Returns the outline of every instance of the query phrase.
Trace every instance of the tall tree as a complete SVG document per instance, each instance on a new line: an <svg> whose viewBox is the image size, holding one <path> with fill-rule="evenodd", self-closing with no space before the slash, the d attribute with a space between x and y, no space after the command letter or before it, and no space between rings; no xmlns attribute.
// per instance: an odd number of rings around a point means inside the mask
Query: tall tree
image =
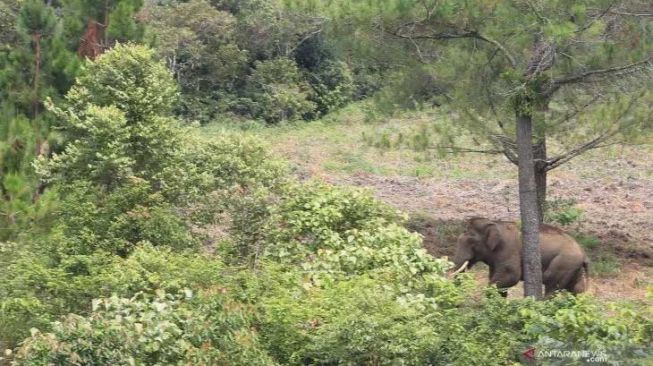
<svg viewBox="0 0 653 366"><path fill-rule="evenodd" d="M0 56L0 143L0 214L3 223L2 238L11 238L20 232L21 225L43 217L43 211L39 207L49 207L48 202L33 204L41 193L43 188L37 181L30 163L36 156L48 154L50 149L50 116L44 112L42 102L49 97L55 98L68 88L78 65L76 57L66 49L62 36L60 20L51 6L40 0L29 0L22 3L16 15L13 39Z"/></svg>
<svg viewBox="0 0 653 366"><path fill-rule="evenodd" d="M45 182L39 182L32 166L34 158L49 154L58 143L57 135L50 132L52 125L56 123L55 118L43 108L43 102L48 98L58 100L67 92L79 69L80 61L75 54L84 38L84 25L102 9L102 14L112 15L113 22L102 29L109 42L102 43L103 47L109 45L115 40L125 40L140 36L142 30L134 16L141 4L142 0L116 0L108 1L74 0L49 1L39 0L5 0L0 5L0 212L0 239L10 239L23 232L26 224L46 218L45 211L51 201L38 202L45 189Z"/></svg>
<svg viewBox="0 0 653 366"><path fill-rule="evenodd" d="M311 2L314 10L331 13L334 19L348 19L338 24L356 24L357 28L375 33L379 39L402 40L413 48L414 57L418 62L430 66L443 86L442 98L455 108L456 120L483 131L499 130L500 134L489 134L518 165L520 202L522 225L525 296L541 297L541 266L538 239L538 232L541 212L538 208L544 197L546 172L590 148L600 146L615 138L642 127L650 126L650 119L635 118L642 114L631 111L649 106L623 96L640 89L636 77L650 73L653 60L653 43L650 2L635 0L591 0L573 1L517 0L513 1L397 0ZM565 153L551 157L547 155L547 138L555 126L561 131L575 130L594 137ZM594 107L594 117L602 110L607 120L595 121L590 119L591 114L579 115L586 105ZM621 124L616 117L628 115L627 123Z"/></svg>
<svg viewBox="0 0 653 366"><path fill-rule="evenodd" d="M16 21L20 8L20 3L16 0L5 0L0 3L0 53L10 48L12 44L16 41L17 36L16 31Z"/></svg>
<svg viewBox="0 0 653 366"><path fill-rule="evenodd" d="M42 47L44 42L55 35L58 21L54 14L53 9L39 0L30 0L24 4L19 15L18 22L18 28L22 34L30 38L33 63L31 73L31 81L32 87L30 99L31 111L31 117L34 119L38 117L40 106L41 94L40 96L41 71L43 59L43 52Z"/></svg>
<svg viewBox="0 0 653 366"><path fill-rule="evenodd" d="M68 40L68 46L76 48L79 56L93 59L106 50L112 47L116 41L124 42L132 40L140 40L144 31L143 25L139 23L136 15L143 5L143 0L62 0L62 12L64 16L66 33Z"/></svg>

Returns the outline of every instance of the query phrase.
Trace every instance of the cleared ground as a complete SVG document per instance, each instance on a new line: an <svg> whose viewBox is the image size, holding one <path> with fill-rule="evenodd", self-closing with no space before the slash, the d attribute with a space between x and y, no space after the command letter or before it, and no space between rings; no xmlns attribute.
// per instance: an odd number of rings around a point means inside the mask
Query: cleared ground
<svg viewBox="0 0 653 366"><path fill-rule="evenodd" d="M245 132L259 135L271 144L276 152L290 161L292 169L300 179L315 179L337 184L367 187L379 198L411 214L410 227L424 235L426 248L435 255L452 255L456 237L465 218L471 216L482 216L498 219L516 219L518 215L516 168L501 156L474 154L440 156L433 150L418 151L394 142L398 139L411 139L436 118L433 114L423 113L397 118L372 119L358 108L350 108L326 120L271 128L255 128ZM592 151L551 172L549 180L549 199L573 199L583 218L564 229L584 237L593 261L593 291L602 298L619 299L644 299L646 288L653 283L653 148L649 146L613 147ZM222 127L209 125L205 130L217 134ZM478 269L477 275L482 282L488 272ZM513 289L511 293L516 294L520 289Z"/></svg>

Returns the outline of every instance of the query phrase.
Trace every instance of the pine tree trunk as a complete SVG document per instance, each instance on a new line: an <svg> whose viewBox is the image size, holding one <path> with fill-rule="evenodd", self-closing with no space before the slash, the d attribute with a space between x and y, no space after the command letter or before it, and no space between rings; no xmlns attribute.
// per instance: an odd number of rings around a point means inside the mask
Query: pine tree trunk
<svg viewBox="0 0 653 366"><path fill-rule="evenodd" d="M547 157L546 144L545 138L542 138L538 143L534 151L534 158L535 162L534 166L535 174L535 181L537 196L538 219L540 224L542 224L544 220L544 214L546 202L547 188L547 171L545 162Z"/></svg>
<svg viewBox="0 0 653 366"><path fill-rule="evenodd" d="M535 171L535 178L537 197L538 221L541 225L544 221L544 216L546 204L547 186L547 170L536 166Z"/></svg>
<svg viewBox="0 0 653 366"><path fill-rule="evenodd" d="M522 262L524 286L524 296L542 299L542 281L541 258L539 243L538 199L535 179L534 160L532 141L532 119L530 115L519 113L517 117L517 144L519 165L518 169L519 181L520 210L522 226Z"/></svg>
<svg viewBox="0 0 653 366"><path fill-rule="evenodd" d="M39 101L38 91L40 75L41 63L41 33L33 33L32 36L32 40L34 44L35 58L34 72L33 81L33 86L32 107L33 119L36 119L38 115Z"/></svg>

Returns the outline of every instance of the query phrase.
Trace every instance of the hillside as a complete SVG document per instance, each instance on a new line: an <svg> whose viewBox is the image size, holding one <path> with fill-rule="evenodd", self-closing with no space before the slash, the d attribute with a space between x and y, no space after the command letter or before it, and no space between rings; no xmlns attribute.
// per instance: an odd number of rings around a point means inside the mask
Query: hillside
<svg viewBox="0 0 653 366"><path fill-rule="evenodd" d="M0 5L0 366L86 365L375 366L653 365L653 23L652 0L585 0L581 1L337 0L1 0Z"/></svg>
<svg viewBox="0 0 653 366"><path fill-rule="evenodd" d="M262 137L271 144L274 151L288 160L294 173L302 180L318 180L334 184L368 188L380 199L410 214L409 227L423 235L425 248L435 256L453 256L456 238L461 229L461 222L472 215L498 219L517 220L519 215L516 182L516 168L502 156L481 154L439 155L433 151L417 151L408 147L388 148L374 146L384 136L391 138L414 135L438 118L437 111L407 114L401 117L371 117L358 105L354 105L323 120L302 124L290 124L278 127L255 127L243 133ZM558 202L571 201L574 209L580 210L581 218L564 227L584 244L592 259L594 293L605 299L633 298L645 300L646 289L653 281L653 146L616 146L592 151L553 171L549 177L549 199ZM210 125L203 130L215 133L225 130L224 126ZM476 269L478 281L486 281L487 269ZM521 289L512 289L510 294L521 295Z"/></svg>

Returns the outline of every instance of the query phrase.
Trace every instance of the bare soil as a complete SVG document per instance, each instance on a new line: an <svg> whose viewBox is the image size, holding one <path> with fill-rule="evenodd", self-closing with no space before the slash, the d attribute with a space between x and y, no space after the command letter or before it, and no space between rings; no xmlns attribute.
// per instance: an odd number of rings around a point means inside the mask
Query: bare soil
<svg viewBox="0 0 653 366"><path fill-rule="evenodd" d="M517 220L519 215L516 168L500 156L478 155L429 156L409 149L379 150L367 144L363 136L386 131L404 131L409 126L430 123L431 116L413 116L406 120L391 120L378 124L367 124L352 115L337 123L308 124L281 133L275 131L264 136L278 153L287 159L300 180L316 179L339 185L367 187L380 199L410 214L409 228L423 235L425 248L434 256L452 256L457 238L467 217L482 216L494 219ZM583 212L582 220L564 229L599 238L599 244L588 250L590 258L599 260L606 255L618 261L615 270L592 274L592 291L606 299L645 299L646 289L653 284L653 148L649 146L625 146L591 151L549 173L548 199L572 199ZM475 269L480 281L486 280L487 271ZM511 293L522 291L516 288Z"/></svg>
<svg viewBox="0 0 653 366"><path fill-rule="evenodd" d="M602 242L590 251L590 257L600 257L607 253L613 253L619 260L620 268L613 274L591 274L590 292L605 300L645 300L647 288L653 284L653 186L650 181L635 179L626 182L620 181L605 185L599 185L589 181L556 177L550 181L550 194L563 197L575 197L578 205L585 210L585 217L579 227L574 226L574 230L593 233ZM405 211L413 214L408 223L409 228L423 235L425 248L435 256L453 256L455 249L455 241L462 229L465 217L482 216L498 219L518 220L518 209L517 192L514 180L507 179L474 181L470 180L447 181L406 177L384 177L361 173L344 177L329 176L326 180L336 184L343 184L371 188L377 197ZM487 283L487 268L475 269L474 274L480 283ZM510 297L520 297L523 289L519 286L510 290Z"/></svg>
<svg viewBox="0 0 653 366"><path fill-rule="evenodd" d="M454 238L438 236L438 227L444 223L451 225L473 216L478 216L506 220L519 220L516 180L512 179L452 180L421 179L409 177L390 177L376 176L366 173L358 173L347 177L327 177L327 181L336 184L343 184L371 188L377 197L409 213L418 213L424 224L423 229L416 225L415 229L425 236L426 245L433 254L450 254L451 243L442 242ZM653 184L650 180L638 179L623 180L601 185L589 180L554 177L549 181L549 195L555 197L569 197L576 200L576 205L584 210L582 222L567 229L589 233L600 239L602 248L616 253L620 258L633 260L645 265L653 265ZM433 219L430 223L424 217Z"/></svg>

